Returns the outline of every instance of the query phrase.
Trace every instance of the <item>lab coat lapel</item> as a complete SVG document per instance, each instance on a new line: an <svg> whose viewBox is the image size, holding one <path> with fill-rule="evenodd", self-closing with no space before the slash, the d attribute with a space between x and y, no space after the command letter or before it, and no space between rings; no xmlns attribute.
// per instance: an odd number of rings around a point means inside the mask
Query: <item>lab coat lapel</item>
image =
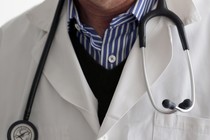
<svg viewBox="0 0 210 140"><path fill-rule="evenodd" d="M79 109L90 125L95 133L97 134L99 129L99 125L97 115L97 102L90 89L84 76L80 66L73 48L68 34L67 23L67 11L66 4L61 17L60 21L53 43L43 72L46 77L51 85L63 99L67 101ZM46 32L47 32L41 41L36 44L32 53L35 60L37 64L38 64L48 33L47 28L49 27L45 26L49 23L45 23L41 28L45 28Z"/></svg>
<svg viewBox="0 0 210 140"><path fill-rule="evenodd" d="M144 78L142 58L142 52L139 46L139 40L138 38L128 58L121 76L119 83L117 87L108 111L98 135L98 137L101 137L110 131L116 124L120 122L120 119L128 113L137 102L143 98L148 96L143 96L146 92L145 78ZM173 25L169 22L165 21L167 20L163 17L154 19L148 23L147 28L147 38L146 59L146 66L149 80L151 87L155 84L158 84L158 80L162 77L170 64L173 55L173 51L172 47L173 39L171 35L171 28ZM187 0L185 3L190 7L184 12L176 7L178 5L183 2L182 0L178 4L174 1L176 3L175 7L171 2L168 1L169 8L178 13L180 17L184 22L185 26L186 25L198 20L200 18L198 13L194 5L191 0Z"/></svg>

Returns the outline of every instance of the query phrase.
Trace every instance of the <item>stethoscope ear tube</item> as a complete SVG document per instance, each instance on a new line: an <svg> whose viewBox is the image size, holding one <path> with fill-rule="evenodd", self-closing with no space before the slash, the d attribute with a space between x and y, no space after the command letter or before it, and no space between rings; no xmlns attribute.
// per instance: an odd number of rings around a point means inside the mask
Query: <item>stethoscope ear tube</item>
<svg viewBox="0 0 210 140"><path fill-rule="evenodd" d="M170 114L175 112L178 111L183 112L187 112L191 111L194 106L195 102L195 87L194 78L191 61L188 44L187 41L185 34L184 25L180 18L175 14L172 11L168 10L165 0L158 0L158 4L156 9L150 12L144 16L141 20L139 27L139 39L140 47L142 50L143 69L147 88L147 92L149 96L151 102L153 106L158 112L166 114ZM170 109L169 111L165 111L158 108L153 98L152 93L147 74L145 55L146 41L146 25L149 20L154 17L156 17L157 16L162 16L166 17L172 21L176 26L179 34L180 40L182 44L183 49L186 53L187 58L188 62L189 71L190 75L191 87L191 99L186 99L181 103L178 105L177 105L168 99L163 100L162 104L164 108Z"/></svg>
<svg viewBox="0 0 210 140"><path fill-rule="evenodd" d="M48 55L54 38L59 22L60 17L63 7L65 0L59 0L55 13L52 24L50 29L49 34L44 47L39 63L37 67L35 75L33 81L30 91L23 119L15 122L10 126L7 135L7 139L10 140L22 139L26 137L31 140L38 140L38 132L35 126L29 120L31 112L36 94L37 89L41 78L42 74Z"/></svg>

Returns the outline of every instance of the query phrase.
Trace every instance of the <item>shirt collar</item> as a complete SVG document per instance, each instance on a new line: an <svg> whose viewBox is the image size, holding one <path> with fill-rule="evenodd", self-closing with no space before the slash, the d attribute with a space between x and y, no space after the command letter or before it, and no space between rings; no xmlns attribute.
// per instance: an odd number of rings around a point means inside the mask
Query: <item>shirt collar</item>
<svg viewBox="0 0 210 140"><path fill-rule="evenodd" d="M125 13L122 14L129 15L133 14L139 22L140 18L141 20L142 15L143 15L150 10L151 10L151 9L154 5L157 0L137 0L135 4ZM75 18L77 22L80 26L83 24L81 24L77 10L73 0L68 0L68 16L70 21L74 18Z"/></svg>
<svg viewBox="0 0 210 140"><path fill-rule="evenodd" d="M144 14L145 14L150 11L155 4L155 2L158 0L137 0L134 6L133 6L129 9L130 13L131 13L136 17L139 22L141 18Z"/></svg>
<svg viewBox="0 0 210 140"><path fill-rule="evenodd" d="M81 30L82 28L83 30L83 25L80 20L79 17L79 15L76 7L73 0L68 0L68 14L69 22L73 20L74 19L75 19Z"/></svg>
<svg viewBox="0 0 210 140"><path fill-rule="evenodd" d="M73 0L68 0L68 15L69 19L73 19L74 18L78 19L79 17L78 18L78 13L74 3Z"/></svg>

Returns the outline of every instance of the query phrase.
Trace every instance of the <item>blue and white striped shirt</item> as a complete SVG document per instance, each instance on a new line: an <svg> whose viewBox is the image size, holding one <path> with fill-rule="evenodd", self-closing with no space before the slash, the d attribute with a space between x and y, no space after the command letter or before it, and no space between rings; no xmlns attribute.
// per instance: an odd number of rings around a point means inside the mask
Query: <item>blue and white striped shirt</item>
<svg viewBox="0 0 210 140"><path fill-rule="evenodd" d="M75 24L75 26L78 32L77 31L77 36L87 52L92 56L95 61L96 61L102 66L107 69L112 69L127 58L132 47L136 39L138 31L138 23L142 16L143 15L149 11L155 3L156 0L137 0L137 2L125 13L123 13L112 19L110 25L106 30L103 38L100 37L93 28L81 23L77 10L74 4L73 0L69 0L68 3L69 7L68 9L69 17L69 21L73 20L71 19L76 19L77 24Z"/></svg>

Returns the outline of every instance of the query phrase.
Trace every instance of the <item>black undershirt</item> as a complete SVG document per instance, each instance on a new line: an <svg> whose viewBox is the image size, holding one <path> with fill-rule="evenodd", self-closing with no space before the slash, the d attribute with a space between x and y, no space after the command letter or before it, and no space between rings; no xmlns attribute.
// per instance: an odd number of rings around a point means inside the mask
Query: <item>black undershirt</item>
<svg viewBox="0 0 210 140"><path fill-rule="evenodd" d="M76 33L77 31L74 26L75 22L75 21L70 23L70 25L69 29L70 29L69 33L75 52L77 56L82 69L88 83L93 93L97 99L98 101L98 118L101 125L108 109L120 77L123 68L125 63L125 61L124 61L114 68L110 70L108 70L103 67L99 64L88 54L84 48L79 42L78 38L76 37Z"/></svg>

